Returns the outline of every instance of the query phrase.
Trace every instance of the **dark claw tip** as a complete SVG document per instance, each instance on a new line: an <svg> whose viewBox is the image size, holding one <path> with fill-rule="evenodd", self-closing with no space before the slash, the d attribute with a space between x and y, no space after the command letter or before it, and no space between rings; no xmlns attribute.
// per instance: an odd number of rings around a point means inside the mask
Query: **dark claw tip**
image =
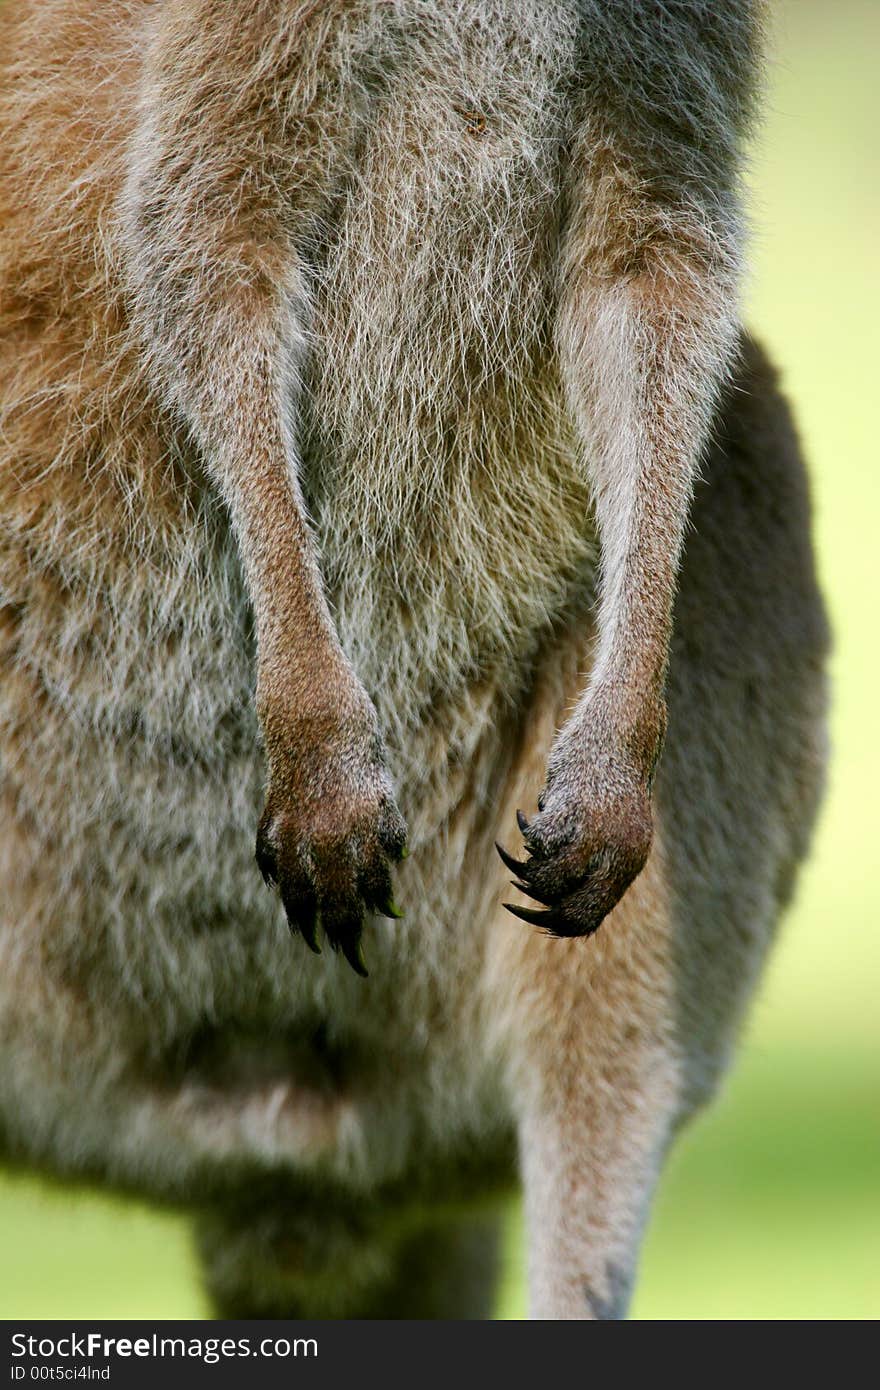
<svg viewBox="0 0 880 1390"><path fill-rule="evenodd" d="M368 978L368 972L366 966L362 943L359 938L356 942L344 941L341 944L344 956L356 974L363 978Z"/></svg>
<svg viewBox="0 0 880 1390"><path fill-rule="evenodd" d="M529 821L521 810L516 810L516 818L519 829L524 836L527 835L529 828Z"/></svg>
<svg viewBox="0 0 880 1390"><path fill-rule="evenodd" d="M509 870L516 875L523 878L528 878L529 866L524 862L519 861L505 850L498 842L495 842L495 847L502 861Z"/></svg>
<svg viewBox="0 0 880 1390"><path fill-rule="evenodd" d="M318 940L317 931L317 927L315 923L305 926L300 924L298 928L306 944L313 953L318 955L322 954L321 947ZM294 924L290 924L291 932L294 932L297 928Z"/></svg>
<svg viewBox="0 0 880 1390"><path fill-rule="evenodd" d="M514 916L532 925L547 928L551 928L556 915L553 911L538 910L507 903L502 905Z"/></svg>
<svg viewBox="0 0 880 1390"><path fill-rule="evenodd" d="M543 895L530 885L515 880L511 880L511 884L516 890L525 895L530 897L544 906L551 907L554 905L553 900L548 897Z"/></svg>

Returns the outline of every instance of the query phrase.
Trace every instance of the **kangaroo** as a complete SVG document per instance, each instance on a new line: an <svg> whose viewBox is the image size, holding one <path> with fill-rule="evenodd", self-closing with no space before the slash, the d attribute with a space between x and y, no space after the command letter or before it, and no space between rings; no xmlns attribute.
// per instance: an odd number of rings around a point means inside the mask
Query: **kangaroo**
<svg viewBox="0 0 880 1390"><path fill-rule="evenodd" d="M212 1304L220 1316L458 1318L491 1316L500 1195L520 1176L525 1197L531 1317L590 1320L625 1316L651 1196L673 1135L717 1087L810 835L824 769L826 622L814 572L807 487L795 432L770 364L740 325L744 241L740 170L761 73L763 6L754 0L266 0L8 0L0 12L0 1131L5 1159L142 1194L192 1212Z"/></svg>

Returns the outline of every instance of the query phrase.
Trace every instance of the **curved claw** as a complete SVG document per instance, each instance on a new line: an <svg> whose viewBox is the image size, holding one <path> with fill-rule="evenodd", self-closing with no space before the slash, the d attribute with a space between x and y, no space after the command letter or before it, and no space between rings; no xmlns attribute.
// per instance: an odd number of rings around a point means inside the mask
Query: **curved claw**
<svg viewBox="0 0 880 1390"><path fill-rule="evenodd" d="M510 854L497 842L495 842L495 847L502 861L509 870L517 876L526 879L529 874L529 867L527 863L518 861L515 857Z"/></svg>
<svg viewBox="0 0 880 1390"><path fill-rule="evenodd" d="M318 939L317 905L314 895L307 884L301 880L293 880L285 876L280 884L280 895L290 934L299 933L311 951L316 954L322 954Z"/></svg>
<svg viewBox="0 0 880 1390"><path fill-rule="evenodd" d="M559 919L557 912L550 910L540 910L523 907L508 903L502 905L513 915L529 924L544 928L552 931Z"/></svg>
<svg viewBox="0 0 880 1390"><path fill-rule="evenodd" d="M313 953L320 955L322 953L317 934L317 918L306 916L294 924L288 919L292 931L298 929L306 944Z"/></svg>
<svg viewBox="0 0 880 1390"><path fill-rule="evenodd" d="M540 892L534 887L529 884L520 882L515 880L511 880L511 885L521 893L529 897L547 907L552 907L556 905L556 900Z"/></svg>
<svg viewBox="0 0 880 1390"><path fill-rule="evenodd" d="M356 973L363 978L369 978L364 956L362 941L360 936L353 938L346 936L341 940L339 944L346 959Z"/></svg>
<svg viewBox="0 0 880 1390"><path fill-rule="evenodd" d="M388 901L386 905L381 910L381 915L393 920L399 920L403 919L405 915L402 909L392 900Z"/></svg>
<svg viewBox="0 0 880 1390"><path fill-rule="evenodd" d="M529 826L529 821L521 810L517 809L516 814L517 823L521 833L525 836L528 834Z"/></svg>
<svg viewBox="0 0 880 1390"><path fill-rule="evenodd" d="M292 935L298 931L308 948L315 954L322 954L318 938L318 922L316 908L313 900L298 896L294 898L291 894L282 891L282 903L285 911L288 927Z"/></svg>

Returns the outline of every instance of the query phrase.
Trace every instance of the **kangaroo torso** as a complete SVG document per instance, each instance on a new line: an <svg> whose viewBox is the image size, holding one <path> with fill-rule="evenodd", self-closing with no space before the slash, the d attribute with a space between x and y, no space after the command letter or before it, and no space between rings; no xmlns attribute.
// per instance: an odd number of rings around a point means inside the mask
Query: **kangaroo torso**
<svg viewBox="0 0 880 1390"><path fill-rule="evenodd" d="M419 1235L420 1207L477 1195L521 1154L536 1317L615 1317L625 1308L646 1207L671 1134L719 1075L808 834L821 781L824 623L813 572L803 466L769 367L739 327L739 172L760 55L760 6L750 0L632 5L628 0L117 0L5 0L0 26L0 1146L19 1157L209 1210L203 1250L217 1302L234 1315L372 1315L370 1308L436 1310L432 1265L459 1313L472 1307L455 1238L440 1261Z"/></svg>

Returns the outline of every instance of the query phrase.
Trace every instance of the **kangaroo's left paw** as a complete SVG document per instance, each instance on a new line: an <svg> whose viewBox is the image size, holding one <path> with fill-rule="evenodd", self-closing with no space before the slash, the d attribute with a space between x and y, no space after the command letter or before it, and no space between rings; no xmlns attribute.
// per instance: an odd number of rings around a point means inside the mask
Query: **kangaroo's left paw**
<svg viewBox="0 0 880 1390"><path fill-rule="evenodd" d="M558 937L590 936L594 933L645 865L651 846L653 825L648 781L626 764L609 758L592 771L585 769L573 777L570 769L555 775L552 770L538 803L539 813L529 822L520 811L516 815L527 853L521 861L497 845L502 861L517 876L513 886L539 904L541 908L504 904L512 914Z"/></svg>

